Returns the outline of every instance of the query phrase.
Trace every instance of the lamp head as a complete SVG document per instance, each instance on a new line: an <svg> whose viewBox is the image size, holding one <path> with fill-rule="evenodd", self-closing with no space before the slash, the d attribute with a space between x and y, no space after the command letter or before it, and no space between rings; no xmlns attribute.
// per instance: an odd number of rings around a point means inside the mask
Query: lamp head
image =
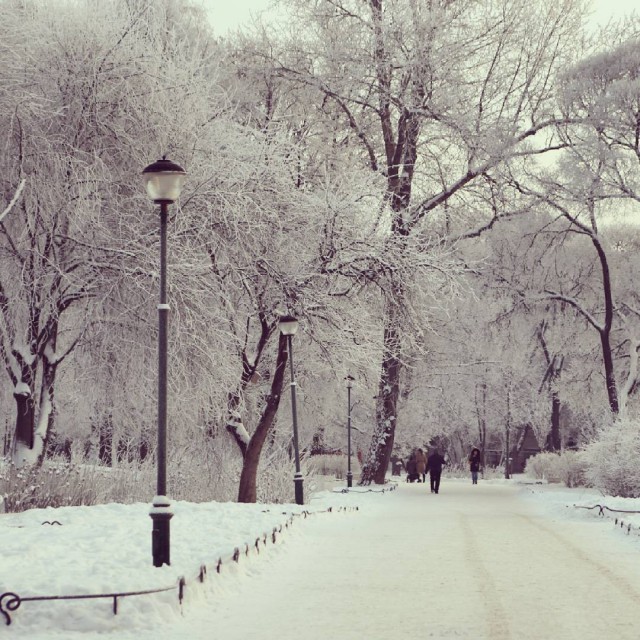
<svg viewBox="0 0 640 640"><path fill-rule="evenodd" d="M173 203L179 197L184 180L187 174L185 170L179 165L167 159L163 155L163 158L147 166L142 173L145 186L149 197L156 203Z"/></svg>
<svg viewBox="0 0 640 640"><path fill-rule="evenodd" d="M290 315L285 315L280 317L279 322L280 331L284 335L289 336L293 336L297 331L299 322L294 316Z"/></svg>

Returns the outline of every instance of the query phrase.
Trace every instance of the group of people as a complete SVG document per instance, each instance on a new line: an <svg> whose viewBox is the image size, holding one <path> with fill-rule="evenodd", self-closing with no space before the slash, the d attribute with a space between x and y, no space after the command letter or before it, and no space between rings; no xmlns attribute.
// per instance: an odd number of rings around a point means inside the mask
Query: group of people
<svg viewBox="0 0 640 640"><path fill-rule="evenodd" d="M407 476L407 482L426 482L426 475L429 473L431 493L439 494L440 483L443 465L448 464L437 448L434 448L428 457L421 447L413 450L406 464ZM468 461L472 480L472 484L477 484L481 465L481 454L479 449L474 447L471 452Z"/></svg>
<svg viewBox="0 0 640 640"><path fill-rule="evenodd" d="M407 480L410 482L426 482L426 475L429 474L430 480L431 492L438 494L439 491L442 468L446 462L436 447L428 457L422 449L418 448L412 452L406 465L407 473Z"/></svg>

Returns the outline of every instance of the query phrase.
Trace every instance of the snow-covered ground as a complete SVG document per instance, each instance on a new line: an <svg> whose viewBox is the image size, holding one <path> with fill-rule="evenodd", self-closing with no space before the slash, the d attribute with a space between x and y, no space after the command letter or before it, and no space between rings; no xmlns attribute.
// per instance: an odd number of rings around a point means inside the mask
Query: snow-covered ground
<svg viewBox="0 0 640 640"><path fill-rule="evenodd" d="M158 569L151 566L149 505L142 504L36 510L0 516L0 593L13 592L22 597L108 593L174 587L182 575L186 581L182 606L178 602L178 590L118 599L118 615L113 614L113 600L27 601L10 613L12 625L0 627L5 636L32 640L116 638L126 640L273 638L278 640L327 638L382 640L416 630L416 637L487 640L639 638L640 626L635 619L640 603L640 516L574 508L602 504L614 509L640 511L640 501L609 498L590 490L492 480L473 484L444 477L440 495L431 495L425 485L400 483L397 491L381 493L356 488L348 494L326 491L313 497L309 506L175 503L172 524L172 566ZM196 579L203 563L209 568L203 584ZM230 560L235 548L242 550L238 564ZM625 520L625 530L613 523L615 515ZM220 573L215 572L219 557L223 560ZM274 527L278 529L275 544L271 541Z"/></svg>

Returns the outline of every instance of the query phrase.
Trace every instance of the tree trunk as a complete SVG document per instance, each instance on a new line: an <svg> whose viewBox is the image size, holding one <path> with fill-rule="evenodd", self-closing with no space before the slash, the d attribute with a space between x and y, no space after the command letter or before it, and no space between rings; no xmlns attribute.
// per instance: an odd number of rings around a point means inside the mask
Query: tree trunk
<svg viewBox="0 0 640 640"><path fill-rule="evenodd" d="M550 391L551 401L551 421L550 430L546 439L545 449L549 451L558 451L561 449L560 426L560 414L561 404L556 386L559 381L564 361L564 356L552 355L549 349L545 335L547 327L547 321L543 320L537 330L537 336L547 363L547 367L539 392L540 392L546 383Z"/></svg>
<svg viewBox="0 0 640 640"><path fill-rule="evenodd" d="M271 384L270 393L266 399L266 405L255 431L251 437L245 452L243 466L240 478L238 498L238 502L249 503L255 503L257 499L257 473L262 449L265 441L272 428L275 417L277 413L281 397L288 355L287 350L287 337L281 334L279 338L276 368Z"/></svg>
<svg viewBox="0 0 640 640"><path fill-rule="evenodd" d="M605 315L604 324L600 331L600 335L607 391L610 409L615 416L619 413L619 406L616 380L610 341L610 335L613 322L614 307L611 278L607 257L604 249L598 237L594 234L591 239L598 254L601 268L605 310Z"/></svg>
<svg viewBox="0 0 640 640"><path fill-rule="evenodd" d="M16 402L16 420L14 444L14 448L23 447L32 449L34 441L34 432L35 408L32 394L28 394L26 393L14 393L14 397Z"/></svg>
<svg viewBox="0 0 640 640"><path fill-rule="evenodd" d="M12 449L12 461L18 467L31 463L32 453L34 446L34 440L36 412L33 390L35 378L35 367L24 363L21 358L16 358L19 362L21 370L20 381L17 385L13 395L16 403L16 411L15 434Z"/></svg>
<svg viewBox="0 0 640 640"><path fill-rule="evenodd" d="M385 320L384 341L383 346L384 350L376 409L376 426L372 438L368 455L361 476L360 485L373 483L383 484L393 448L397 415L397 405L399 396L401 367L400 354L400 339L397 318L397 309L393 303L388 303Z"/></svg>
<svg viewBox="0 0 640 640"><path fill-rule="evenodd" d="M55 356L59 323L57 317L50 317L41 329L37 330L40 325L40 311L36 308L30 318L28 332L31 337L29 341L30 351L34 355L28 360L17 350L13 351L13 355L20 369L20 381L16 380L16 390L14 394L17 408L16 417L16 427L13 451L13 461L18 466L30 464L41 464L45 455L48 435L54 425L54 391L57 368L61 359ZM41 371L39 400L37 406L34 397L35 386L38 379L38 371Z"/></svg>
<svg viewBox="0 0 640 640"><path fill-rule="evenodd" d="M481 470L484 475L485 463L486 435L486 383L484 382L476 386L475 400L476 406L476 411L478 420L479 440L481 460ZM478 397L479 389L481 390L480 401Z"/></svg>
<svg viewBox="0 0 640 640"><path fill-rule="evenodd" d="M619 407L615 374L610 342L610 330L602 330L600 334L602 349L603 360L605 371L605 378L608 398L611 411L616 416L619 412Z"/></svg>
<svg viewBox="0 0 640 640"><path fill-rule="evenodd" d="M560 451L561 447L560 428L560 415L561 403L557 391L553 391L551 395L552 404L551 413L551 430L549 434L547 443L548 443L547 449L550 451Z"/></svg>
<svg viewBox="0 0 640 640"><path fill-rule="evenodd" d="M247 346L250 329L250 319L247 319L245 341L241 354L242 364L242 371L238 389L229 393L227 404L227 416L226 429L238 446L243 457L247 456L247 449L249 442L248 435L244 427L240 411L243 404L243 397L249 383L256 374L265 349L271 336L277 324L268 322L265 312L259 311L258 316L260 327L259 336L251 360L247 354ZM209 435L214 435L215 430L210 428Z"/></svg>
<svg viewBox="0 0 640 640"><path fill-rule="evenodd" d="M39 419L41 423L36 436L41 440L40 449L37 461L39 465L43 462L50 436L53 431L55 422L55 385L57 369L57 361L50 362L46 355L43 357L43 372L41 385L40 400ZM55 352L55 339L50 342L53 354Z"/></svg>
<svg viewBox="0 0 640 640"><path fill-rule="evenodd" d="M227 406L227 419L225 427L227 431L231 436L238 447L243 458L246 456L248 444L245 434L245 430L240 413L240 409L242 401L242 395L247 386L241 380L241 391L231 392L228 397ZM212 436L215 434L215 430L209 429L209 435Z"/></svg>

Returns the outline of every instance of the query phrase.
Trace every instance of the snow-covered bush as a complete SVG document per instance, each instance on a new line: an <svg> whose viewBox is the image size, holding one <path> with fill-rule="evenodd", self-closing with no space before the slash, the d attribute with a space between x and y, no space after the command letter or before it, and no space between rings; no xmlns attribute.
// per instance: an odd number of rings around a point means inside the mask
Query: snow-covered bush
<svg viewBox="0 0 640 640"><path fill-rule="evenodd" d="M504 478L505 472L504 465L499 466L485 466L484 470L481 473L481 478L487 480ZM467 467L467 475L470 476L470 471Z"/></svg>
<svg viewBox="0 0 640 640"><path fill-rule="evenodd" d="M258 502L271 503L289 503L294 502L294 488L293 477L295 469L294 464L285 448L274 450L271 454L261 458L257 480L257 496ZM304 456L301 460L301 472L303 476L303 489L306 503L308 501L309 491L309 481L313 474Z"/></svg>
<svg viewBox="0 0 640 640"><path fill-rule="evenodd" d="M4 465L0 471L0 493L3 497L6 512L18 512L33 508L90 505L97 504L97 488L101 480L101 471L96 467L85 468L64 462L52 462L42 467L33 466L19 469L11 464Z"/></svg>
<svg viewBox="0 0 640 640"><path fill-rule="evenodd" d="M596 438L586 448L583 454L587 466L585 475L590 484L609 495L625 497L640 497L640 420L633 420L626 418L622 418L613 423L600 429Z"/></svg>
<svg viewBox="0 0 640 640"><path fill-rule="evenodd" d="M569 450L561 452L557 464L557 474L560 480L568 487L584 486L586 483L586 463L582 452Z"/></svg>
<svg viewBox="0 0 640 640"><path fill-rule="evenodd" d="M528 475L539 480L546 480L551 483L563 483L568 487L572 487L584 485L586 480L585 475L586 467L586 463L581 452L569 451L564 451L560 453L543 452L535 456L529 458L526 463L525 472Z"/></svg>
<svg viewBox="0 0 640 640"><path fill-rule="evenodd" d="M549 482L560 482L558 470L559 464L559 454L547 452L543 452L527 459L525 469L525 474L538 480L546 480Z"/></svg>
<svg viewBox="0 0 640 640"><path fill-rule="evenodd" d="M456 463L451 463L446 465L443 470L447 477L456 478L464 478L470 476L470 472L468 464L461 462Z"/></svg>
<svg viewBox="0 0 640 640"><path fill-rule="evenodd" d="M0 465L0 500L7 512L17 512L35 508L121 503L150 502L156 492L157 472L154 455L143 460L123 461L112 467L85 461L70 462L60 459L47 459L42 466L24 467L20 469L9 463ZM169 448L167 462L167 494L171 500L182 500L192 502L233 501L237 499L242 460L232 446L221 439L214 444L203 442ZM293 475L294 465L286 448L273 450L261 460L257 483L258 501L266 503L285 503L294 501ZM305 483L313 478L314 471L303 458L302 471ZM305 498L313 491L313 482L305 485Z"/></svg>
<svg viewBox="0 0 640 640"><path fill-rule="evenodd" d="M337 479L345 479L348 469L348 461L346 455L336 454L323 454L312 456L308 458L307 463L310 470L315 474L334 477ZM361 468L357 456L352 456L351 463L351 469L353 476L356 481L360 474Z"/></svg>
<svg viewBox="0 0 640 640"><path fill-rule="evenodd" d="M152 456L143 461L121 462L116 466L110 467L84 461L70 463L60 459L47 459L43 465L18 468L11 464L0 466L0 494L4 499L4 505L7 512L16 512L34 508L92 505L116 502L126 504L138 502L150 502L156 491L157 470L154 460ZM206 447L193 447L188 449L170 448L167 463L167 493L171 499L195 502L236 500L240 466L238 461L230 456L221 456Z"/></svg>

